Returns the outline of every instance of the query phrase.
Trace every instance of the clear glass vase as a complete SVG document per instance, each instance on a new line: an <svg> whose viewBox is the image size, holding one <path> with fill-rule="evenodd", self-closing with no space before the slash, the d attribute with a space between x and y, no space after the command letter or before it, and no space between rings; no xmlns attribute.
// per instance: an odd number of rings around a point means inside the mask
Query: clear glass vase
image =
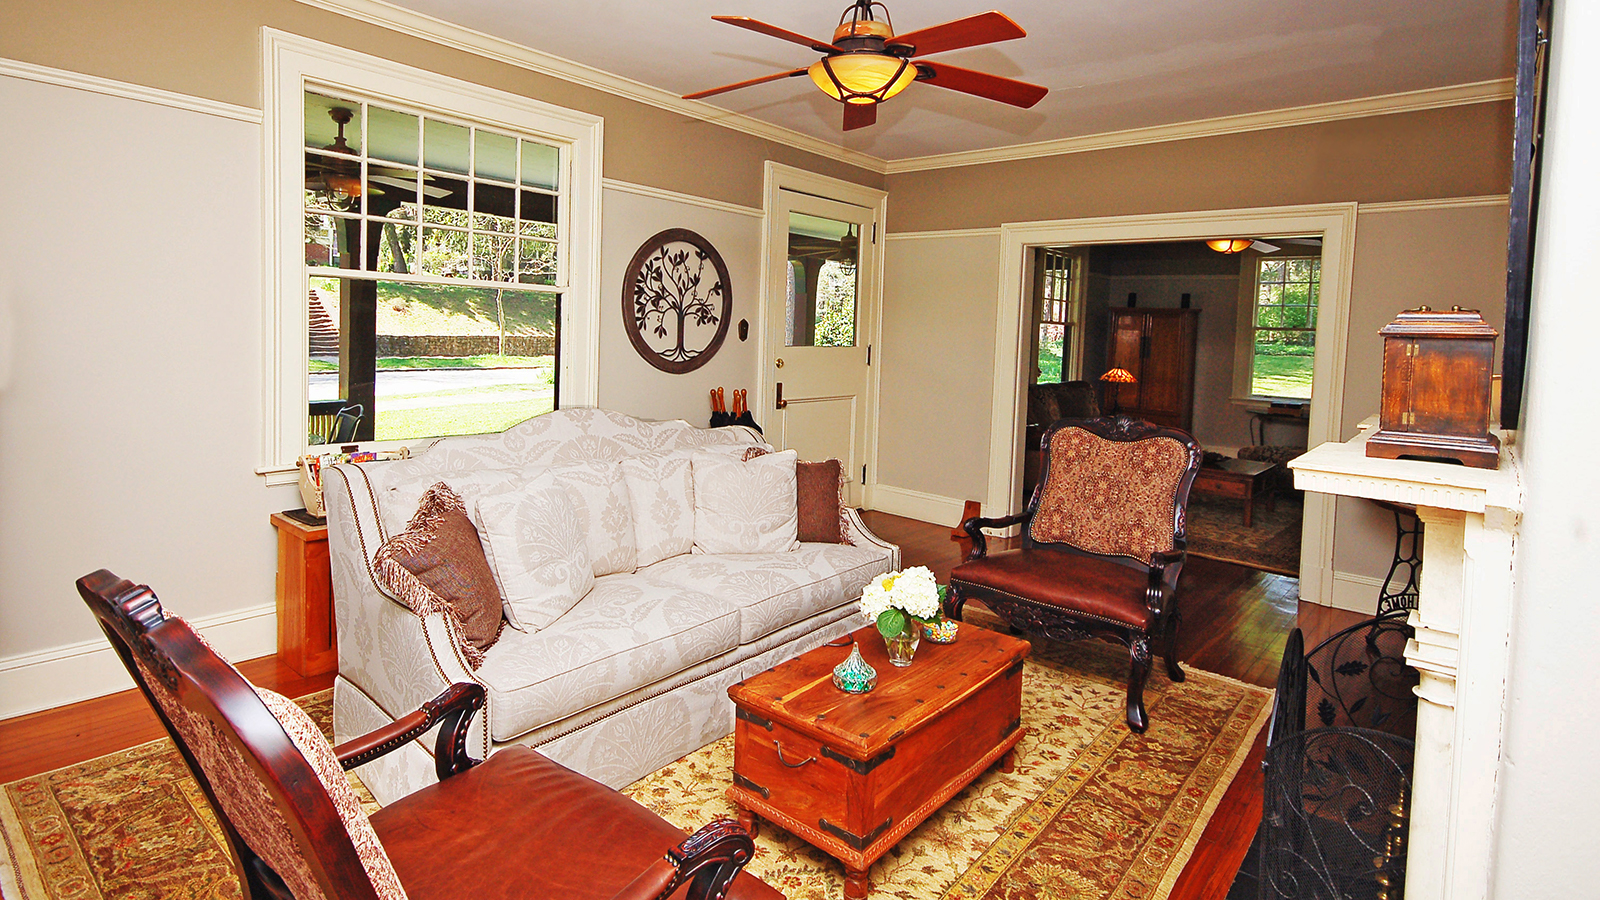
<svg viewBox="0 0 1600 900"><path fill-rule="evenodd" d="M891 638L885 638L888 656L893 665L899 667L906 667L911 665L914 654L920 642L921 634L921 623L914 620L908 619L905 627L899 635Z"/></svg>

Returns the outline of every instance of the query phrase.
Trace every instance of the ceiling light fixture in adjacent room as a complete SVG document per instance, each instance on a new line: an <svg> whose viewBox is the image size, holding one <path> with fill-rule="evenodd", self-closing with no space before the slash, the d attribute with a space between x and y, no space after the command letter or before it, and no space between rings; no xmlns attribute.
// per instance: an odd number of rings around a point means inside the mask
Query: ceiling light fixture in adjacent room
<svg viewBox="0 0 1600 900"><path fill-rule="evenodd" d="M1241 252L1251 246L1254 241L1250 239L1213 239L1206 242L1210 248L1220 253L1229 254Z"/></svg>

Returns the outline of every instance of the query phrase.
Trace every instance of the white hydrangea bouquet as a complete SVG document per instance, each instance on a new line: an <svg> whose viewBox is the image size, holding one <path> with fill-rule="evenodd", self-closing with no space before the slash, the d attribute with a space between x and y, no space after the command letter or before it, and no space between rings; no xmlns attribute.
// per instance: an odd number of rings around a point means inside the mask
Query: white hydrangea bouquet
<svg viewBox="0 0 1600 900"><path fill-rule="evenodd" d="M881 575L869 582L863 590L861 605L862 613L874 621L879 632L887 639L896 638L907 629L909 621L915 620L924 624L934 624L939 620L945 588L938 585L931 570L923 566L916 566L897 572Z"/></svg>

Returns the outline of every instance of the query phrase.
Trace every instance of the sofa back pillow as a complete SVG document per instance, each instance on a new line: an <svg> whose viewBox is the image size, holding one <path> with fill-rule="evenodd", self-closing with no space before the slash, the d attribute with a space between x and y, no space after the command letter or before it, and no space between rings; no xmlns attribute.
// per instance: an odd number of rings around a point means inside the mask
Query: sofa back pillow
<svg viewBox="0 0 1600 900"><path fill-rule="evenodd" d="M569 492L580 532L585 536L594 577L633 572L637 566L637 549L632 506L619 461L595 461L559 465L548 469L558 483Z"/></svg>
<svg viewBox="0 0 1600 900"><path fill-rule="evenodd" d="M690 552L694 542L694 499L691 451L681 451L647 454L622 460L620 466L632 507L638 566L643 567L668 558Z"/></svg>
<svg viewBox="0 0 1600 900"><path fill-rule="evenodd" d="M461 638L459 645L470 666L476 668L499 637L504 621L499 592L476 529L467 514L461 499L445 482L438 482L423 493L417 509L405 530L385 541L374 554L374 571L394 596L422 617L439 611L454 621Z"/></svg>
<svg viewBox="0 0 1600 900"><path fill-rule="evenodd" d="M578 516L569 492L548 471L534 478L525 487L508 489L478 498L474 514L503 601L508 625L526 632L542 630L573 607L592 587L594 576L587 542L578 525Z"/></svg>
<svg viewBox="0 0 1600 900"><path fill-rule="evenodd" d="M801 542L848 543L848 527L845 520L846 505L843 496L843 473L842 462L836 458L818 462L797 461L796 472L797 482L798 538Z"/></svg>
<svg viewBox="0 0 1600 900"><path fill-rule="evenodd" d="M692 462L695 517L693 550L697 553L722 553L741 554L787 552L798 548L798 510L796 500L796 451L790 450L740 460L720 451L701 449L694 451Z"/></svg>

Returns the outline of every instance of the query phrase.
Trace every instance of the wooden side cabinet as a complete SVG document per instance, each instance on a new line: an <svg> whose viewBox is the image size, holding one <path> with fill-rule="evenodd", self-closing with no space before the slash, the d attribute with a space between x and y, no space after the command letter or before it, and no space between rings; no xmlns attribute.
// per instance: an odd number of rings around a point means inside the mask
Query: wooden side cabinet
<svg viewBox="0 0 1600 900"><path fill-rule="evenodd" d="M278 566L276 584L277 626L277 651L280 660L302 675L311 676L336 670L338 663L327 533L327 525L309 525L275 512L270 518L278 533Z"/></svg>
<svg viewBox="0 0 1600 900"><path fill-rule="evenodd" d="M1125 415L1164 426L1192 431L1194 389L1199 309L1150 309L1128 308L1111 310L1107 368L1123 368L1138 380L1131 384L1108 383L1104 413Z"/></svg>

